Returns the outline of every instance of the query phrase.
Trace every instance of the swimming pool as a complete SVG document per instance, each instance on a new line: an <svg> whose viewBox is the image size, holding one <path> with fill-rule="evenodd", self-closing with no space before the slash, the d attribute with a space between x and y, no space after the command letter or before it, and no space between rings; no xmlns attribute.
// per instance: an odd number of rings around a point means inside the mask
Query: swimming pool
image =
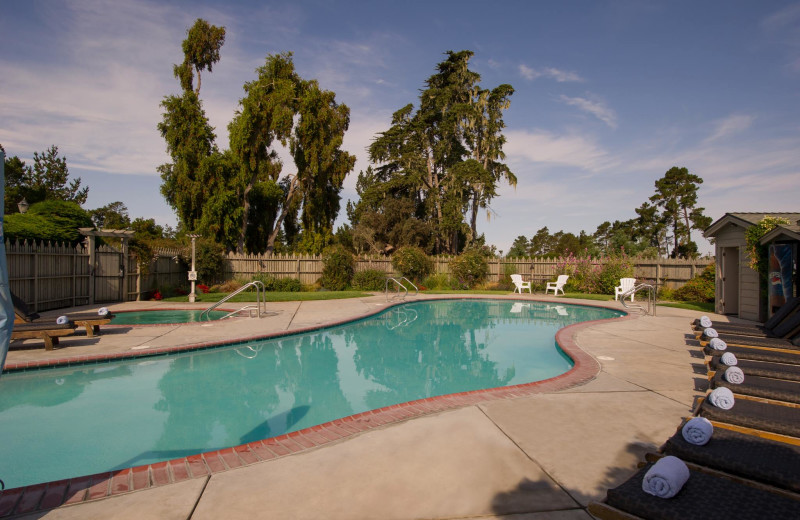
<svg viewBox="0 0 800 520"><path fill-rule="evenodd" d="M0 376L0 476L9 488L151 463L241 444L302 429L356 413L426 397L526 383L558 376L572 368L572 361L555 345L554 334L561 327L576 322L622 316L620 312L599 308L524 302L485 300L446 300L405 304L363 320L318 331L167 356L139 358L118 362L11 373Z"/></svg>
<svg viewBox="0 0 800 520"><path fill-rule="evenodd" d="M135 311L125 311L116 313L109 324L114 325L143 325L166 324L189 323L207 321L205 317L201 318L204 309L167 309L165 310ZM208 313L210 320L216 320L221 318L229 313L228 311L212 311Z"/></svg>

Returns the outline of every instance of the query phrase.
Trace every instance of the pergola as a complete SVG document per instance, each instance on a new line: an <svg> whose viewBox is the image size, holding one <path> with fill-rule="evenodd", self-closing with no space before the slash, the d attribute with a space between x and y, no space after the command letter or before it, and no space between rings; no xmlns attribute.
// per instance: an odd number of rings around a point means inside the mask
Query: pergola
<svg viewBox="0 0 800 520"><path fill-rule="evenodd" d="M88 238L89 264L89 269L90 279L93 280L96 266L96 237L118 238L122 240L122 252L123 258L127 258L128 254L128 240L133 236L135 232L131 230L105 229L88 228L77 228L80 233ZM89 304L95 304L95 288L94 283L89 283ZM125 276L126 262L122 262L121 266L122 271L120 277L124 282Z"/></svg>

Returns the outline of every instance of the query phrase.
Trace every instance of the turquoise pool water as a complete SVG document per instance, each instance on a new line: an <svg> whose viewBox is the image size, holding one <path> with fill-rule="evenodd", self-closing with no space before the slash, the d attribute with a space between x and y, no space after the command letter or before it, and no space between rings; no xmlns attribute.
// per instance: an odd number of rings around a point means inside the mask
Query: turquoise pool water
<svg viewBox="0 0 800 520"><path fill-rule="evenodd" d="M117 313L111 321L111 325L142 325L184 323L207 321L204 317L201 321L202 310L187 310L174 309L170 310L140 311L121 312ZM212 311L208 313L211 320L219 319L229 313L224 311Z"/></svg>
<svg viewBox="0 0 800 520"><path fill-rule="evenodd" d="M116 362L3 374L0 378L0 477L9 488L140 465L232 446L287 433L371 409L437 395L526 383L553 377L570 370L573 362L555 345L555 331L570 323L621 316L621 312L589 307L492 300L449 300L406 304L353 323L309 333L166 356L141 358Z"/></svg>

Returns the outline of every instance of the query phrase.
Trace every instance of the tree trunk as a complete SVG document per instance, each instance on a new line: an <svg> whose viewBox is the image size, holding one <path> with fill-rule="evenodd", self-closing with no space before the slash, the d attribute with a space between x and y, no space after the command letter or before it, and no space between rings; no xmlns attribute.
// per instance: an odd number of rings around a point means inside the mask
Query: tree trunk
<svg viewBox="0 0 800 520"><path fill-rule="evenodd" d="M247 226L249 218L250 205L249 200L249 194L252 189L257 178L257 169L252 175L247 185L244 190L243 197L243 219L238 242L237 243L237 253L242 254L244 253L244 246L246 235Z"/></svg>
<svg viewBox="0 0 800 520"><path fill-rule="evenodd" d="M276 221L268 239L267 248L267 253L272 254L274 248L274 244L283 222L288 213L297 187L299 183L299 179L298 175L294 175L290 184L289 191L286 198L281 212Z"/></svg>

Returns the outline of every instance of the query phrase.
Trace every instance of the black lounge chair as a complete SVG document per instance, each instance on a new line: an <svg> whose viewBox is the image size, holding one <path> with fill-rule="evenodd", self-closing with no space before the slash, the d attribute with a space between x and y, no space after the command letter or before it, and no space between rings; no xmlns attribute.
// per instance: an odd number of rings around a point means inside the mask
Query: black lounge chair
<svg viewBox="0 0 800 520"><path fill-rule="evenodd" d="M721 387L726 387L736 394L746 395L791 403L800 404L800 382L783 380L751 375L746 375L742 384L732 384L725 379L724 375L728 368L726 367L714 374L710 381L712 388Z"/></svg>
<svg viewBox="0 0 800 520"><path fill-rule="evenodd" d="M708 420L753 430L758 430L766 433L796 438L800 437L800 408L795 405L761 401L737 395L733 408L726 410L718 408L709 402L707 398L703 400L698 408L697 415L707 418Z"/></svg>
<svg viewBox="0 0 800 520"><path fill-rule="evenodd" d="M717 427L707 444L700 446L688 442L683 438L680 427L676 434L666 441L660 451L664 455L671 455L692 463L791 491L800 493L800 446L793 445Z"/></svg>
<svg viewBox="0 0 800 520"><path fill-rule="evenodd" d="M746 376L756 376L777 379L800 382L800 365L783 363L761 361L757 361L746 359L738 359L736 366L740 368ZM725 369L726 365L722 364L719 356L711 356L708 361L708 366L711 371L715 371ZM796 355L798 363L800 361L800 356Z"/></svg>
<svg viewBox="0 0 800 520"><path fill-rule="evenodd" d="M704 347L703 351L706 355L719 358L726 352L731 352L740 360L747 360L768 362L790 364L800 364L800 350L793 350L777 348L752 347L729 345L725 351L715 350L708 346Z"/></svg>
<svg viewBox="0 0 800 520"><path fill-rule="evenodd" d="M800 350L800 331L795 330L786 338L761 337L725 334L719 334L719 339L723 340L727 345L775 348L794 350ZM705 346L709 344L711 339L703 333L699 339L701 345Z"/></svg>
<svg viewBox="0 0 800 520"><path fill-rule="evenodd" d="M800 311L800 297L792 297L774 313L772 317L763 324L738 323L724 322L717 323L713 322L712 326L718 333L765 337L770 336L775 336L774 328L780 325L784 320ZM696 332L701 333L704 329L700 323L700 319L695 319L692 323L692 327Z"/></svg>
<svg viewBox="0 0 800 520"><path fill-rule="evenodd" d="M59 337L71 335L75 332L76 328L75 324L71 321L64 324L58 324L54 322L36 323L28 323L14 324L12 332L11 340L26 339L42 339L45 344L45 349L49 351L53 349L59 342Z"/></svg>
<svg viewBox="0 0 800 520"><path fill-rule="evenodd" d="M690 477L676 497L665 499L647 494L642 489L642 479L652 465L647 465L618 487L608 490L605 502L592 502L588 508L589 513L600 519L617 519L682 520L700 518L707 520L761 520L767 518L800 518L800 496L768 486L743 482L734 478L701 470L695 466L690 466Z"/></svg>
<svg viewBox="0 0 800 520"><path fill-rule="evenodd" d="M101 316L94 312L68 313L67 316L69 320L79 327L83 327L86 332L87 337L92 337L100 332L100 326L107 324L113 319L115 315L111 313ZM13 303L15 310L15 323L55 324L55 319L42 318L38 313L32 312L26 303L11 293Z"/></svg>

